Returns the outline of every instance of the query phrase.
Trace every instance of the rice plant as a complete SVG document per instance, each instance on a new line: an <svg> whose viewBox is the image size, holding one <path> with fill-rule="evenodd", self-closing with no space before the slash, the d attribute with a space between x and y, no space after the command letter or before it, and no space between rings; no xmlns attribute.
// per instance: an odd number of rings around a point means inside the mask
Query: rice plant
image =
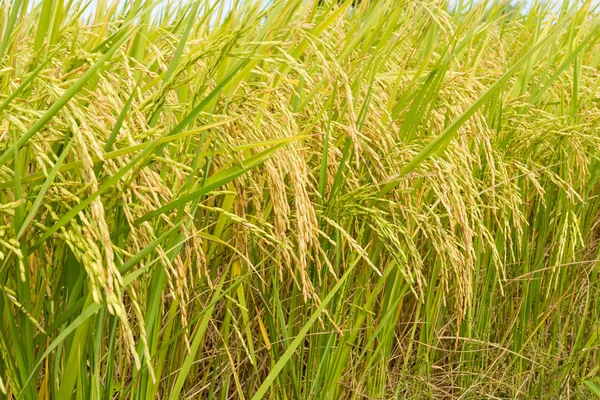
<svg viewBox="0 0 600 400"><path fill-rule="evenodd" d="M509 5L500 1L338 0L163 0L3 0L0 9L0 399L450 399L590 399L600 396L600 15L593 1Z"/></svg>

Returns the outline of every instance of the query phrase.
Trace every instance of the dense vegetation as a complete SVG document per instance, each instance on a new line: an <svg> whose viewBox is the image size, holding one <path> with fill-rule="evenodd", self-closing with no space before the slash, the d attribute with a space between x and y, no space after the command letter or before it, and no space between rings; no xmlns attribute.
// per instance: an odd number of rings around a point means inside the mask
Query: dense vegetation
<svg viewBox="0 0 600 400"><path fill-rule="evenodd" d="M446 2L409 0L336 1L326 0L166 1L10 0L0 4L0 399L379 399L592 398L600 393L600 18L590 2L555 9L543 4L509 7L502 3L459 3L451 13Z"/></svg>

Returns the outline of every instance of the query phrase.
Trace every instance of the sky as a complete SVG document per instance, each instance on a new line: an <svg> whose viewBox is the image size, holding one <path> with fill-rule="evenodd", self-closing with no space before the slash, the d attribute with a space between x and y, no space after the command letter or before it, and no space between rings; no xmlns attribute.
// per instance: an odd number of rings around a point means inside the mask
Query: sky
<svg viewBox="0 0 600 400"><path fill-rule="evenodd" d="M557 13L559 11L563 3L563 0L542 0L551 4ZM95 9L96 0L90 0L90 4L87 8L83 15L85 17L93 14ZM528 5L534 1L532 0L512 0L510 4L516 4L521 1L525 3L525 9L528 9ZM211 0L211 3L215 1L221 1L230 6L233 4L233 0ZM450 7L459 3L460 0L448 0ZM600 0L592 0L593 6L597 6L600 11ZM584 0L570 0L572 4L576 2L582 4ZM472 1L477 4L478 0L463 0L464 4L465 2ZM159 5L156 9L157 12L161 10ZM181 0L182 3L192 0ZM270 2L270 0L262 0L266 3ZM127 0L118 0L124 3Z"/></svg>

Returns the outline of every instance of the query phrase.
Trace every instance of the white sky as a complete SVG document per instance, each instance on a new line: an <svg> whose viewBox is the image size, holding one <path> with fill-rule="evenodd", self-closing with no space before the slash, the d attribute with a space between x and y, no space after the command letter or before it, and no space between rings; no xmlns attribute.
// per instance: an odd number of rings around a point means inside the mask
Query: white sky
<svg viewBox="0 0 600 400"><path fill-rule="evenodd" d="M557 7L559 7L563 4L563 0L544 0L545 2L550 3ZM511 3L515 4L522 1L527 4L532 2L532 0L512 0ZM214 1L221 1L229 5L233 4L233 0L211 0L211 4ZM94 10L95 6L96 0L91 0L90 7L89 5L88 10ZM592 0L592 5L600 5L600 0ZM448 0L450 5L455 4L459 2L459 0ZM465 3L472 1L477 4L478 0L463 0L464 4ZM574 3L576 1L582 4L584 0L570 0L571 3ZM182 4L186 1L192 1L190 0L181 0ZM267 4L270 0L262 0ZM125 0L118 0L121 2L125 3ZM163 0L161 1L167 1Z"/></svg>

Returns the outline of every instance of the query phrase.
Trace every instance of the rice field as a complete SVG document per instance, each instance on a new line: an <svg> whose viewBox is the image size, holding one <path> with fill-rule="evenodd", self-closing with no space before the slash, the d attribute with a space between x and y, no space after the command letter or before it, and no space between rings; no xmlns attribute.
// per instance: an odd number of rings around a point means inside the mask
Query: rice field
<svg viewBox="0 0 600 400"><path fill-rule="evenodd" d="M233 1L3 0L0 9L0 400L175 399L587 399L600 398L600 13L592 1L511 5L497 1L447 3L439 0L237 0Z"/></svg>

